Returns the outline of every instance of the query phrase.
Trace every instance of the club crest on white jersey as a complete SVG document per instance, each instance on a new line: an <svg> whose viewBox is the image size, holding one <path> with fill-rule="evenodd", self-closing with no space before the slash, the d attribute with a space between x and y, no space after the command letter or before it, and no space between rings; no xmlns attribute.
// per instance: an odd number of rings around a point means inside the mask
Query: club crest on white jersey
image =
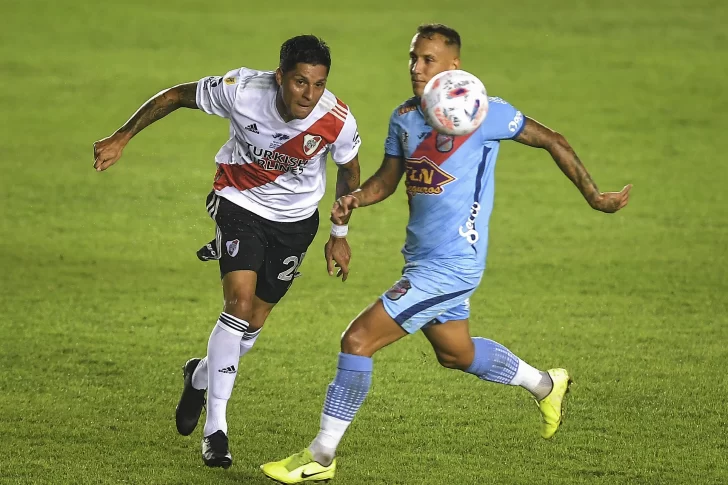
<svg viewBox="0 0 728 485"><path fill-rule="evenodd" d="M310 156L316 152L320 145L323 140L322 136L307 134L305 134L303 138L303 151L306 156Z"/></svg>

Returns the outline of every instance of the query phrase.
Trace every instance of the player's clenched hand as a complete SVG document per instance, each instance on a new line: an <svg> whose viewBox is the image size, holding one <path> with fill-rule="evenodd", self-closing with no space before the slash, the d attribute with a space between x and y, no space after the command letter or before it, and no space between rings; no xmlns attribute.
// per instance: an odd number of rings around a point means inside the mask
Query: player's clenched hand
<svg viewBox="0 0 728 485"><path fill-rule="evenodd" d="M607 213L613 213L621 209L626 206L629 200L629 194L632 187L632 183L623 188L620 192L604 192L599 194L590 204L594 209Z"/></svg>
<svg viewBox="0 0 728 485"><path fill-rule="evenodd" d="M351 257L351 250L346 239L331 236L324 249L327 263L327 269L330 276L334 276L334 269L339 268L336 277L341 276L343 281L347 281L349 270L349 264Z"/></svg>
<svg viewBox="0 0 728 485"><path fill-rule="evenodd" d="M97 141L93 144L94 154L94 168L98 171L103 171L105 170L118 161L127 142L124 136L120 134L115 134Z"/></svg>
<svg viewBox="0 0 728 485"><path fill-rule="evenodd" d="M345 225L348 221L348 219L352 211L359 206L359 202L358 198L350 194L341 197L337 199L332 208L331 213L331 220L334 224L341 225Z"/></svg>

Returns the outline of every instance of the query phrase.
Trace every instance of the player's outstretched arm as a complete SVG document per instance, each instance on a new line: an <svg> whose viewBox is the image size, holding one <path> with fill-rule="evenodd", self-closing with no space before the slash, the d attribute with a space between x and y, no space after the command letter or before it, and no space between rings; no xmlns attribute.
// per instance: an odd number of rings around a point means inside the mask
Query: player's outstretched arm
<svg viewBox="0 0 728 485"><path fill-rule="evenodd" d="M94 143L94 168L98 171L105 170L118 161L122 154L123 149L132 137L151 124L177 109L181 107L197 109L196 99L197 81L178 85L163 91L153 97L141 106L123 126L110 136Z"/></svg>
<svg viewBox="0 0 728 485"><path fill-rule="evenodd" d="M394 193L404 173L404 158L385 155L382 164L375 174L362 184L361 188L350 193L342 197L338 198L332 209L331 218L332 222L339 224L350 216L351 211L355 208L368 206L382 201Z"/></svg>
<svg viewBox="0 0 728 485"><path fill-rule="evenodd" d="M602 212L611 213L615 212L627 205L632 184L627 185L619 192L600 192L598 188L574 151L565 138L560 134L532 119L526 117L522 131L513 139L518 142L530 146L545 149L550 153L556 163L562 171L580 191L591 207Z"/></svg>
<svg viewBox="0 0 728 485"><path fill-rule="evenodd" d="M405 171L405 165L403 157L393 157L385 154L382 164L375 174L370 177L362 186L360 191L355 192L354 195L358 201L358 207L363 207L381 202L394 193Z"/></svg>

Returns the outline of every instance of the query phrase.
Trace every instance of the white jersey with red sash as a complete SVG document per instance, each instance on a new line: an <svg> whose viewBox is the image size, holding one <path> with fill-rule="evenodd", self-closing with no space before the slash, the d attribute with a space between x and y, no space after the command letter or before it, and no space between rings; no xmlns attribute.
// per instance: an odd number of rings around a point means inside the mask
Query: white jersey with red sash
<svg viewBox="0 0 728 485"><path fill-rule="evenodd" d="M223 77L205 77L198 83L196 101L201 111L230 119L230 138L216 154L217 171L214 183L214 192L239 206L269 220L281 222L292 222L306 219L314 213L325 191L326 179L325 162L329 151L334 162L339 165L349 163L357 154L361 141L358 133L356 121L347 106L327 90L307 118L288 122L283 121L276 107L277 86L274 73L241 68L229 72Z"/></svg>

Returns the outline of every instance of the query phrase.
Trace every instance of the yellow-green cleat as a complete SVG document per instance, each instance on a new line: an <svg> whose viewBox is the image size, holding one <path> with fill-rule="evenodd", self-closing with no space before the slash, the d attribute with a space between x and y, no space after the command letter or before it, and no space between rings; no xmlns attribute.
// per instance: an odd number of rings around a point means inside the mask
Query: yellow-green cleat
<svg viewBox="0 0 728 485"><path fill-rule="evenodd" d="M566 369L556 368L547 371L553 382L553 387L551 392L545 398L538 402L539 409L542 415L542 423L540 432L543 439L550 439L556 433L562 421L563 415L563 404L564 398L568 391L572 380Z"/></svg>
<svg viewBox="0 0 728 485"><path fill-rule="evenodd" d="M263 473L270 478L284 484L296 484L311 481L311 482L326 481L331 479L335 476L336 462L335 458L329 466L324 466L315 461L309 449L307 448L300 452L280 461L267 463L260 467Z"/></svg>

